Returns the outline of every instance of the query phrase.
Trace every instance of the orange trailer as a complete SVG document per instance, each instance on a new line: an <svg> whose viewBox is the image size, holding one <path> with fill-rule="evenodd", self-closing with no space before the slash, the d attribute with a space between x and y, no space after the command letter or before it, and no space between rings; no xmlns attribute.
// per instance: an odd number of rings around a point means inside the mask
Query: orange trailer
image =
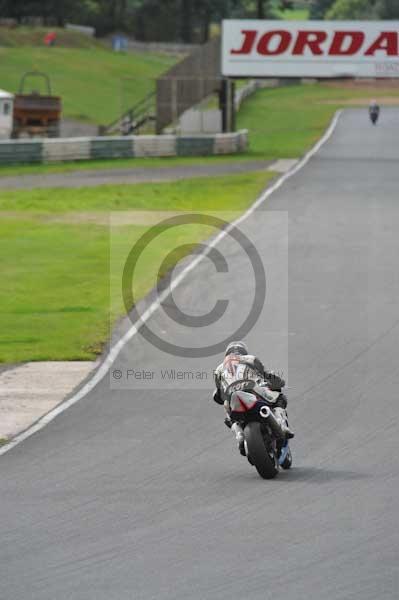
<svg viewBox="0 0 399 600"><path fill-rule="evenodd" d="M26 72L22 78L19 91L15 96L14 101L12 138L18 138L22 134L26 134L31 137L35 136L52 137L59 137L61 116L62 112L62 103L60 97L52 95L49 78L46 74L39 72ZM27 78L43 78L46 85L47 93L43 95L35 89L31 89L30 93L26 93L27 83Z"/></svg>

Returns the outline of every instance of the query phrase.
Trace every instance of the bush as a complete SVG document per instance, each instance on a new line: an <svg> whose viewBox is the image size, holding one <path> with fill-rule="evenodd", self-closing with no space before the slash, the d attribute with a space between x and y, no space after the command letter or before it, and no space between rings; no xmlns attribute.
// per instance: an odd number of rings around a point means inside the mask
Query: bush
<svg viewBox="0 0 399 600"><path fill-rule="evenodd" d="M326 19L336 20L355 19L368 19L379 18L374 12L374 8L373 3L368 0L336 0L326 14Z"/></svg>

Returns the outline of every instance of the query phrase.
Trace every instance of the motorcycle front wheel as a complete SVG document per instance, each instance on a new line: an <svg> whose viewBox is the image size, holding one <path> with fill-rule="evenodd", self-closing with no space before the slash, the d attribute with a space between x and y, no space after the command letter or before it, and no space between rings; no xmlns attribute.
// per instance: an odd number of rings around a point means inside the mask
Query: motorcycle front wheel
<svg viewBox="0 0 399 600"><path fill-rule="evenodd" d="M248 453L248 457L250 461L255 467L260 476L265 479L272 479L279 473L279 467L277 458L271 442L267 437L262 434L260 422L252 422L247 424L244 430L244 434Z"/></svg>

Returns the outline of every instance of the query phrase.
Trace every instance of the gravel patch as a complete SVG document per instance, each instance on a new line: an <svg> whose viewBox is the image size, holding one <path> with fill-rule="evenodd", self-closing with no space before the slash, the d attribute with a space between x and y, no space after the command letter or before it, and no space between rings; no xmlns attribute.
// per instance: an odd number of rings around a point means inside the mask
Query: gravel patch
<svg viewBox="0 0 399 600"><path fill-rule="evenodd" d="M45 414L51 410L73 391L89 374L97 363L89 361L79 362L32 362L21 365L0 369L0 439L8 439L27 428Z"/></svg>

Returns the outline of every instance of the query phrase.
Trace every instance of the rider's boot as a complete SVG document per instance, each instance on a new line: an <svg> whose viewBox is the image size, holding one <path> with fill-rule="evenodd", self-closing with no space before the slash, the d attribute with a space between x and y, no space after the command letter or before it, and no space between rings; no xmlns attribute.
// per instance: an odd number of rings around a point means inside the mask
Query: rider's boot
<svg viewBox="0 0 399 600"><path fill-rule="evenodd" d="M244 435L243 430L239 423L236 422L232 424L231 429L235 435L238 446L239 451L242 456L246 456L244 440Z"/></svg>
<svg viewBox="0 0 399 600"><path fill-rule="evenodd" d="M287 412L284 408L276 407L273 412L281 427L286 438L287 439L292 439L295 435L291 428L290 428L288 424L288 419Z"/></svg>
<svg viewBox="0 0 399 600"><path fill-rule="evenodd" d="M228 415L224 420L224 424L230 429L232 428L232 425L233 423L230 417Z"/></svg>

